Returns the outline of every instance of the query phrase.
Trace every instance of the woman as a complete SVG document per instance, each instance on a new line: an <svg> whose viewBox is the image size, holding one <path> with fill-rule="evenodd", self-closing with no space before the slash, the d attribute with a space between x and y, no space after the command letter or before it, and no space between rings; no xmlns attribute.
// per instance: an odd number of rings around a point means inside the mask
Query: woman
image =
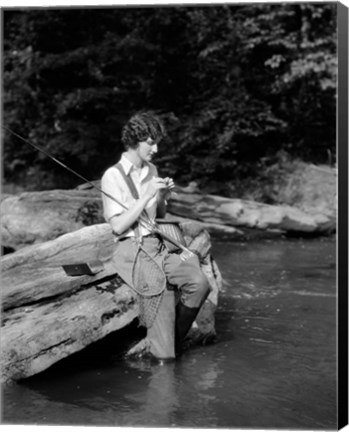
<svg viewBox="0 0 349 432"><path fill-rule="evenodd" d="M102 178L101 186L103 191L117 199L118 203L103 194L104 217L111 227L116 240L116 248L113 255L113 263L117 272L129 286L133 287L132 270L139 245L157 262L162 269L169 284L177 289L179 294L179 300L176 306L175 337L177 353L201 306L209 293L210 287L207 279L200 268L198 257L194 255L183 261L179 253L170 253L159 235L153 233L151 227L157 217L164 217L166 210L166 201L169 197L174 186L173 180L169 178L159 178L156 168L151 162L165 133L164 126L158 117L148 112L143 112L132 116L122 129L122 141L126 150L117 164L107 169ZM157 333L163 323L157 316L153 325L148 329L147 342L151 353L156 357L161 357L160 350L155 347L153 334ZM151 221L150 225L146 223L147 219Z"/></svg>

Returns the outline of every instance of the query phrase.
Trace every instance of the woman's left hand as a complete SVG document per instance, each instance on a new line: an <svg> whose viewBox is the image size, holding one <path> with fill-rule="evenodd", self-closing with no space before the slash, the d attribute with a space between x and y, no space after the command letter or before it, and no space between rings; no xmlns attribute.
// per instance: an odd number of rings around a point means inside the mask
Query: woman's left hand
<svg viewBox="0 0 349 432"><path fill-rule="evenodd" d="M172 191L175 187L175 186L174 182L172 178L167 177L163 179L165 180L166 188L160 190L159 193L159 198L165 200L169 199L170 196Z"/></svg>

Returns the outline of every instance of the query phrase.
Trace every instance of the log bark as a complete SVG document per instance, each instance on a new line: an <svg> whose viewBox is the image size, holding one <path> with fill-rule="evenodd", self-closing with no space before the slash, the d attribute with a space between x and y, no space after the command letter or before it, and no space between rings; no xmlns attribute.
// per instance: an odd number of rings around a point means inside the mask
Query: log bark
<svg viewBox="0 0 349 432"><path fill-rule="evenodd" d="M323 234L335 231L336 223L335 218L324 214L309 214L296 208L284 205L275 206L251 201L236 199L231 199L213 195L190 194L184 193L178 193L169 201L169 213L174 215L183 216L215 225L222 225L236 227L264 230L277 230L288 233L314 233Z"/></svg>
<svg viewBox="0 0 349 432"><path fill-rule="evenodd" d="M63 234L77 230L83 227L104 222L102 211L102 205L100 193L92 188L91 190L55 190L39 192L26 192L15 195L8 195L2 199L0 207L2 220L1 227L1 235L2 245L16 250L26 246L43 242L54 239Z"/></svg>
<svg viewBox="0 0 349 432"><path fill-rule="evenodd" d="M109 224L96 224L61 236L54 240L24 248L14 253L2 257L2 300L3 306L1 336L2 356L2 381L6 383L28 377L44 370L53 364L111 333L131 323L138 315L138 307L136 295L118 276L111 260L111 256L114 244ZM185 237L201 256L203 271L207 274L213 290L198 317L192 337L202 341L215 335L214 314L221 285L220 271L210 254L210 240L207 232L188 223L182 225ZM95 275L86 275L75 277L67 276L62 268L63 264L90 262L97 259L103 261L103 270Z"/></svg>
<svg viewBox="0 0 349 432"><path fill-rule="evenodd" d="M271 232L278 234L301 234L324 235L334 232L336 228L336 216L322 211L309 213L298 208L285 205L269 205L252 201L226 198L214 195L205 195L197 193L187 193L184 188L178 188L178 192L170 199L168 211L171 217L175 217L181 220L190 220L198 222L202 228L207 229L210 233L227 235L231 238L241 238L246 237L246 230L256 230L259 237L264 233L267 237ZM71 190L57 190L38 192L28 192L13 196L9 195L3 198L0 209L2 218L1 231L2 246L16 250L26 246L54 239L63 234L77 230L83 227L104 222L102 211L102 205L100 193L93 188Z"/></svg>

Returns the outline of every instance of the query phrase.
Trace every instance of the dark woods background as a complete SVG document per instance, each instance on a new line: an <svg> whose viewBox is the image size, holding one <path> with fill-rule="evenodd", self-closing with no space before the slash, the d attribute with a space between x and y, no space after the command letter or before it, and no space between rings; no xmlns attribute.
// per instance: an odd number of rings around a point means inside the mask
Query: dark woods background
<svg viewBox="0 0 349 432"><path fill-rule="evenodd" d="M91 180L98 179L106 168L115 162L123 149L119 138L122 125L136 110L152 109L164 118L169 134L161 146L156 162L162 174L173 176L179 185L195 180L199 186L233 196L241 192L243 186L255 181L262 182L266 175L291 160L298 159L315 163L335 163L336 129L336 24L337 5L333 3L309 3L251 4L238 5L192 6L43 9L8 9L3 11L4 44L3 51L3 124L46 149L57 158ZM75 187L80 181L28 145L5 133L3 137L3 157L4 183L18 185L28 190Z"/></svg>

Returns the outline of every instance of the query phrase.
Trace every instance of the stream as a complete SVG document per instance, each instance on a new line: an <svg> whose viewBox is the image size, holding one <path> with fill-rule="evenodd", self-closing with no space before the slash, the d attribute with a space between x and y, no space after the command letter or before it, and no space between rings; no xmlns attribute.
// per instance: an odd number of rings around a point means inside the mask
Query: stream
<svg viewBox="0 0 349 432"><path fill-rule="evenodd" d="M3 390L2 397L2 424L108 426L213 428L306 429L336 429L336 248L335 239L312 240L272 240L241 242L213 241L212 253L221 271L224 281L216 314L217 341L211 345L193 347L175 362L158 364L141 361L126 361L113 354L112 338L104 343L104 347L92 350L30 379Z"/></svg>

